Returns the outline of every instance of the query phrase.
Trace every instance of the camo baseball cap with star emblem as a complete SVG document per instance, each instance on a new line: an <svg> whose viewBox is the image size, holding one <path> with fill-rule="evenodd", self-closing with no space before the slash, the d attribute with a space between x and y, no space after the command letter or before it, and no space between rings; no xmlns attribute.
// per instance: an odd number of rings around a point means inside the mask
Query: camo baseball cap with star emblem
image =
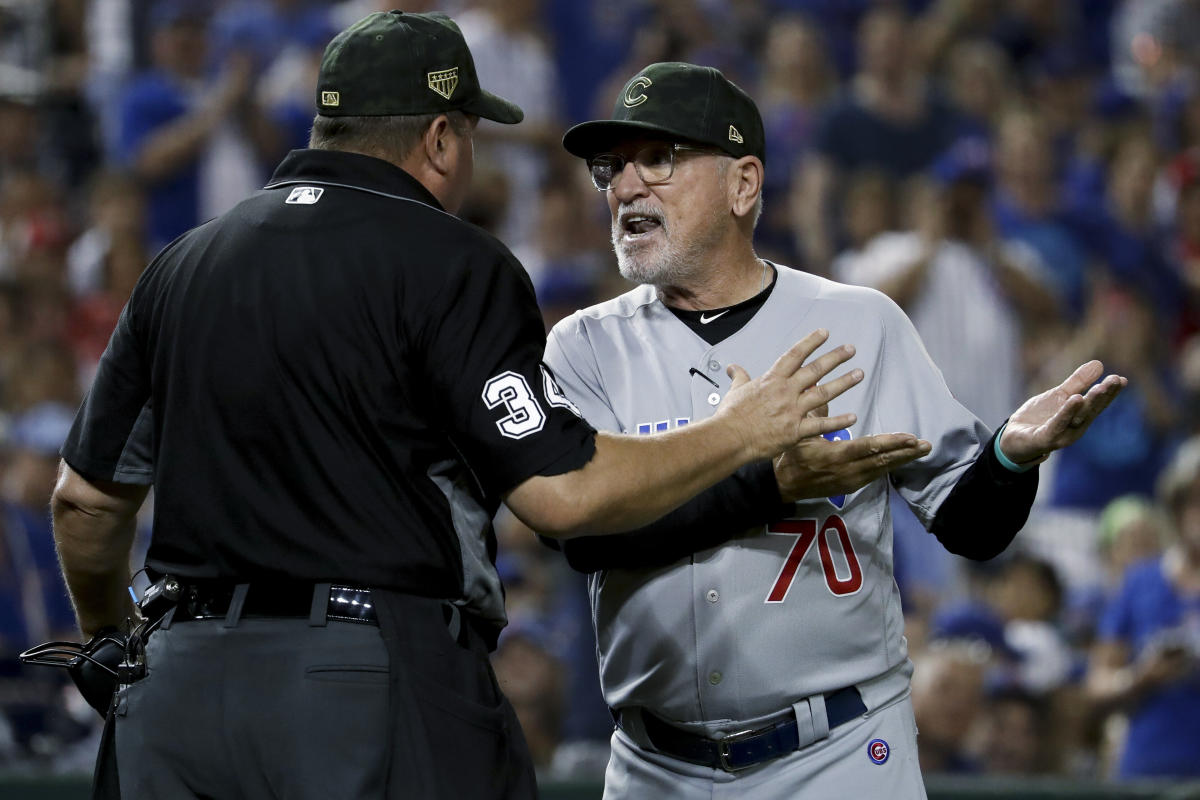
<svg viewBox="0 0 1200 800"><path fill-rule="evenodd" d="M325 116L383 116L434 114L457 110L506 124L521 122L524 113L518 106L481 88L472 56L459 27L448 16L438 13L379 12L370 14L339 33L327 46L321 63L316 94L318 113Z"/></svg>
<svg viewBox="0 0 1200 800"><path fill-rule="evenodd" d="M649 65L628 81L615 101L612 119L583 122L569 129L563 137L563 145L570 153L585 159L609 150L615 145L630 139L663 137L711 146L737 158L753 154L765 163L765 138L761 116L753 100L715 68L679 62L662 62Z"/></svg>

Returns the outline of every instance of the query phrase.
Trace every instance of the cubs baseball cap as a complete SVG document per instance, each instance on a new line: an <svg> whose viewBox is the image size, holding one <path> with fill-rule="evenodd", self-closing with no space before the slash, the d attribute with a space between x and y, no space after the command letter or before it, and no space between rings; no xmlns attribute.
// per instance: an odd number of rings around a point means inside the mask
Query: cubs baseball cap
<svg viewBox="0 0 1200 800"><path fill-rule="evenodd" d="M569 129L563 137L563 145L570 153L585 159L608 150L622 140L659 135L711 146L736 157L754 155L765 163L765 139L761 115L750 97L715 68L679 62L661 62L647 66L627 82L616 101L611 119L583 122Z"/></svg>
<svg viewBox="0 0 1200 800"><path fill-rule="evenodd" d="M438 13L377 12L370 14L336 35L326 48L320 67L316 97L318 113L325 116L381 116L435 114L457 110L506 124L520 123L524 116L519 106L481 89L471 52L459 28L448 16Z"/></svg>

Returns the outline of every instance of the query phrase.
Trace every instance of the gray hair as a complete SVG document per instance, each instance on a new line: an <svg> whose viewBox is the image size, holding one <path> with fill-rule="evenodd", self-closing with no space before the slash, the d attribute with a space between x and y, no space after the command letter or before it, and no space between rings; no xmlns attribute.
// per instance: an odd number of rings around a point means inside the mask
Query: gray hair
<svg viewBox="0 0 1200 800"><path fill-rule="evenodd" d="M395 161L403 160L420 142L430 125L440 116L445 115L456 134L465 135L470 131L470 125L465 112L456 111L418 115L376 116L327 116L319 114L314 117L308 146L313 149L351 151Z"/></svg>

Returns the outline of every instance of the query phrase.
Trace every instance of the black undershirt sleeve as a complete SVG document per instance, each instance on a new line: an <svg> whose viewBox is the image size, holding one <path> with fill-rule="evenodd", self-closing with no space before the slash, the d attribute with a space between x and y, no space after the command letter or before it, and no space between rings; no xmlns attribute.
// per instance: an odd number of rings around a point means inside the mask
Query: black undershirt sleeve
<svg viewBox="0 0 1200 800"><path fill-rule="evenodd" d="M627 533L560 540L542 539L547 545L563 551L570 566L575 570L586 573L613 568L654 568L668 565L699 551L717 546L749 528L785 518L793 513L794 505L781 500L772 465L768 460L744 466L728 478L701 493L685 504L649 525Z"/></svg>
<svg viewBox="0 0 1200 800"><path fill-rule="evenodd" d="M720 545L749 528L783 519L793 513L794 506L781 500L770 461L747 465L669 514L640 529L621 534L575 538L566 540L541 539L548 546L563 551L571 568L584 573L607 569L639 569L663 567L697 552ZM1038 488L1038 469L1017 474L1005 468L996 457L994 448L999 429L973 464L962 475L936 514L930 530L949 552L973 560L988 560L1003 552L1025 523Z"/></svg>
<svg viewBox="0 0 1200 800"><path fill-rule="evenodd" d="M1038 471L1037 467L1022 473L1013 472L1002 465L995 454L995 442L1004 426L999 427L977 459L962 475L936 513L930 530L949 552L974 560L988 560L998 555L1008 546L1027 520L1038 486Z"/></svg>

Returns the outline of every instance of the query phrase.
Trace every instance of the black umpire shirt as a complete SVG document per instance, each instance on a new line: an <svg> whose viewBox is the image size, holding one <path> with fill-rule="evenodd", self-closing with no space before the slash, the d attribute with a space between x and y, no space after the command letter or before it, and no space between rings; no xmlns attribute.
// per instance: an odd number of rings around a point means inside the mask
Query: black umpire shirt
<svg viewBox="0 0 1200 800"><path fill-rule="evenodd" d="M594 453L594 432L559 391L542 360L545 336L529 278L507 249L490 235L445 212L425 188L401 169L378 159L343 152L304 150L288 154L267 186L227 213L179 237L150 263L124 310L63 450L65 462L86 478L148 484L155 487L154 532L146 563L155 572L198 578L340 581L462 601L478 615L502 626L504 613L490 520L502 493L534 475L562 473L583 466Z"/></svg>

